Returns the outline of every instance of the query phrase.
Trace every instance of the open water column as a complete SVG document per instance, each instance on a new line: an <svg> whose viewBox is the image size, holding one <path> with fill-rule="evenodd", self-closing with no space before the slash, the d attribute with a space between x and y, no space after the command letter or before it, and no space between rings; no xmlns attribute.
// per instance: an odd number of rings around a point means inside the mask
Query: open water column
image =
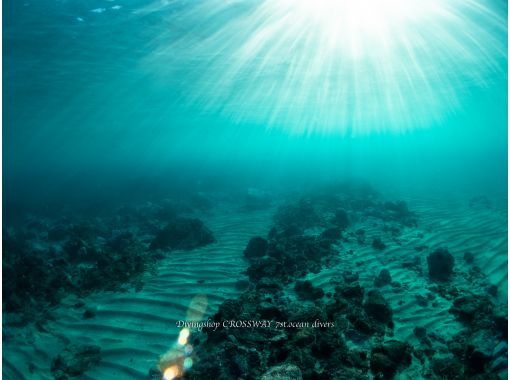
<svg viewBox="0 0 510 380"><path fill-rule="evenodd" d="M508 4L499 0L157 0L85 0L78 2L47 0L11 0L3 3L3 85L2 374L5 379L264 379L507 379L508 130Z"/></svg>

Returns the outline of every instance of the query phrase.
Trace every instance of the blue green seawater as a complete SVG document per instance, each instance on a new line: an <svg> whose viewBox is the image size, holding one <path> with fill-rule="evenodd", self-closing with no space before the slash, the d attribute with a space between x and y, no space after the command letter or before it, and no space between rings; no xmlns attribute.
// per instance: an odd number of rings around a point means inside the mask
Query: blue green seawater
<svg viewBox="0 0 510 380"><path fill-rule="evenodd" d="M157 176L168 179L205 175L250 177L256 182L312 181L348 175L423 191L444 189L472 193L506 193L507 176L507 70L506 3L501 1L445 2L442 9L416 9L417 16L394 16L391 8L379 16L394 23L392 29L381 20L381 30L370 29L375 17L362 18L370 9L358 9L354 15L361 19L355 39L329 19L337 9L326 1L318 2L319 12L284 2L157 2L122 1L46 2L16 1L5 3L3 48L4 58L4 199L8 202L23 196L40 200L68 186L79 186L75 191L92 192L100 185L113 186L124 179ZM353 43L363 52L352 56ZM309 21L301 12L311 12ZM333 32L340 35L325 41Z"/></svg>
<svg viewBox="0 0 510 380"><path fill-rule="evenodd" d="M248 193L269 194L278 204L281 194L298 195L337 181L364 180L390 199L404 199L418 214L422 237L431 250L439 246L449 246L462 273L471 269L463 261L464 250L473 250L483 273L499 291L494 298L505 304L507 293L508 73L507 2L502 0L314 0L229 0L7 0L3 6L3 222L6 230L34 217L47 227L65 212L86 210L92 218L118 206L200 193L223 202ZM5 378L51 378L50 360L62 350L64 339L102 344L106 359L88 375L98 379L140 379L157 361L173 331L161 321L182 318L195 287L214 293L213 302L237 296L234 284L245 265L240 256L250 236L267 234L273 210L240 215L219 201L213 217L205 216L218 238L217 252L176 262L186 270L181 283L174 267L165 267L150 289L128 299L100 295L86 303L99 307L98 319L83 322L69 303L56 311L51 331L5 333L13 343L5 349ZM457 332L445 307L440 317L403 307L403 321L417 321L450 335ZM216 276L201 286L195 277L207 272L203 257L211 257L211 272L217 269L228 278ZM382 266L368 253L362 271L371 274ZM413 337L412 329L397 323L397 339ZM412 291L429 285L423 277L411 278ZM409 273L399 269L391 269L396 279L408 280ZM417 254L413 247L406 251L391 246L407 257ZM151 296L165 298L149 307ZM123 315L114 311L124 305Z"/></svg>

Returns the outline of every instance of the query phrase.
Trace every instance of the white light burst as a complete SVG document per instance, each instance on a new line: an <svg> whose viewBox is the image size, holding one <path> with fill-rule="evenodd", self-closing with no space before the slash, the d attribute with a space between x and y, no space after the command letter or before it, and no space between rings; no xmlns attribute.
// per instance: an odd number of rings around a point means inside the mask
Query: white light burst
<svg viewBox="0 0 510 380"><path fill-rule="evenodd" d="M288 0L235 1L209 0L184 6L169 2L166 7L174 10L169 17L169 29L177 28L181 31L162 34L145 66L168 85L178 86L186 103L195 110L221 114L227 119L241 124L283 129L292 134L338 133L346 135L357 135L375 132L403 132L440 123L449 114L456 111L461 104L463 94L473 88L488 85L494 77L499 78L506 73L507 45L506 5L502 2L474 0Z"/></svg>

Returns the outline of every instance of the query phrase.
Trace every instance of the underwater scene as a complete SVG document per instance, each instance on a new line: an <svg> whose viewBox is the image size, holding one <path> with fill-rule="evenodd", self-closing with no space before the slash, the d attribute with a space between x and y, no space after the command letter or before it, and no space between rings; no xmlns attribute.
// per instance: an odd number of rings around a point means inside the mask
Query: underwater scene
<svg viewBox="0 0 510 380"><path fill-rule="evenodd" d="M508 138L507 1L494 0L4 0L3 8L2 376L7 380L37 379L144 380L201 379L210 380L506 379L508 375Z"/></svg>

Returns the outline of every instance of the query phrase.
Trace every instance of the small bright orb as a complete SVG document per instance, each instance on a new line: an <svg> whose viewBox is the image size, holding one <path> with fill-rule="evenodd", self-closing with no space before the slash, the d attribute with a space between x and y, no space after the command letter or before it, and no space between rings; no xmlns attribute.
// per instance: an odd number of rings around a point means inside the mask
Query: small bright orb
<svg viewBox="0 0 510 380"><path fill-rule="evenodd" d="M178 343L183 346L187 344L188 336L189 338L190 333L189 329L185 328L180 331L180 332L178 340Z"/></svg>
<svg viewBox="0 0 510 380"><path fill-rule="evenodd" d="M192 345L188 344L189 345L186 345L185 349L185 353L186 355L190 355L193 351L193 349Z"/></svg>
<svg viewBox="0 0 510 380"><path fill-rule="evenodd" d="M183 363L184 368L188 370L189 369L191 368L193 364L193 360L190 358L186 358Z"/></svg>
<svg viewBox="0 0 510 380"><path fill-rule="evenodd" d="M165 370L163 376L164 380L172 380L176 378L179 374L179 367L178 369L177 365L173 365Z"/></svg>

